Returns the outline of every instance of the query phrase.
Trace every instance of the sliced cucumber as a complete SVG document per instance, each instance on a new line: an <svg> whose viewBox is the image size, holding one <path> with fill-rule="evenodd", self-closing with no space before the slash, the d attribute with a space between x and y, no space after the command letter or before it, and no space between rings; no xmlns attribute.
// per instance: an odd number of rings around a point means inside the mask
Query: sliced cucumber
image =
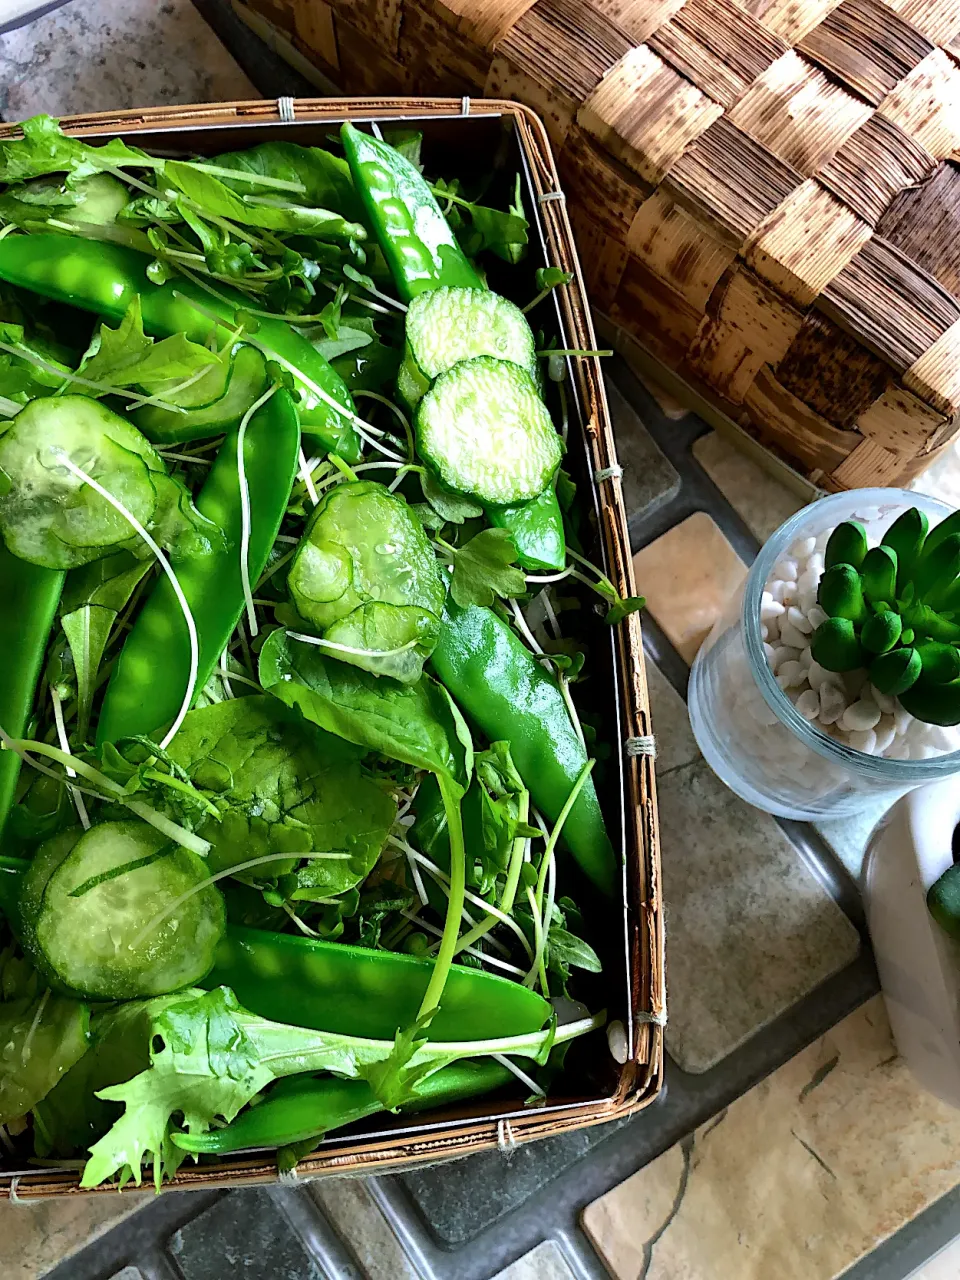
<svg viewBox="0 0 960 1280"><path fill-rule="evenodd" d="M407 352L398 382L402 393L412 405L424 394L430 382L457 363L483 355L509 361L522 367L536 379L537 367L534 336L524 315L514 303L489 290L472 288L443 287L417 295L410 303L406 319ZM416 393L418 384L422 389L416 399L409 399L410 392Z"/></svg>
<svg viewBox="0 0 960 1280"><path fill-rule="evenodd" d="M135 821L98 823L88 831L63 833L42 846L24 879L19 907L24 945L34 963L59 987L90 998L116 1000L159 995L197 982L210 970L225 924L223 898L213 885L191 895L141 939L142 932L181 896L207 879L208 869L198 856L172 843L150 825Z"/></svg>
<svg viewBox="0 0 960 1280"><path fill-rule="evenodd" d="M459 363L439 376L418 407L416 425L419 450L447 487L490 504L505 505L532 500L540 495L552 479L562 458L562 445L531 374L509 361L482 356Z"/></svg>
<svg viewBox="0 0 960 1280"><path fill-rule="evenodd" d="M172 444L217 436L235 427L244 414L264 391L267 379L266 363L259 349L243 344L230 362L211 366L210 371L190 387L173 397L170 401L188 410L182 414L153 405L143 405L132 415L138 427L153 443ZM161 398L166 398L162 388L153 393Z"/></svg>

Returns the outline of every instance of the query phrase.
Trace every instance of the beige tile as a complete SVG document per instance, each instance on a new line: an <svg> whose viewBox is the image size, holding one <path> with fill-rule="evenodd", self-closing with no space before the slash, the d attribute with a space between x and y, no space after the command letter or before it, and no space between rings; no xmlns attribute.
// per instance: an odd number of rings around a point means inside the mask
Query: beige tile
<svg viewBox="0 0 960 1280"><path fill-rule="evenodd" d="M492 1280L575 1280L574 1274L564 1258L558 1246L552 1241L545 1241L492 1278Z"/></svg>
<svg viewBox="0 0 960 1280"><path fill-rule="evenodd" d="M894 1050L881 998L877 996L668 1152L587 1208L582 1218L586 1230L616 1280L788 1280L831 1280L960 1181L960 1112L921 1091Z"/></svg>
<svg viewBox="0 0 960 1280"><path fill-rule="evenodd" d="M960 439L925 472L908 486L912 490L930 495L956 508L960 508Z"/></svg>
<svg viewBox="0 0 960 1280"><path fill-rule="evenodd" d="M345 1241L360 1264L367 1280L417 1280L419 1274L402 1249L363 1179L353 1178L320 1178L308 1184L310 1193L339 1236Z"/></svg>
<svg viewBox="0 0 960 1280"><path fill-rule="evenodd" d="M61 1197L54 1199L25 1199L14 1203L0 1202L0 1274L4 1280L35 1280L153 1199L154 1192L125 1191Z"/></svg>
<svg viewBox="0 0 960 1280"><path fill-rule="evenodd" d="M715 522L703 512L697 512L633 556L638 592L646 596L649 611L687 662L691 662L717 617L746 575L746 568Z"/></svg>
<svg viewBox="0 0 960 1280"><path fill-rule="evenodd" d="M693 455L761 543L804 504L803 500L767 472L756 462L716 432L711 432L695 441Z"/></svg>

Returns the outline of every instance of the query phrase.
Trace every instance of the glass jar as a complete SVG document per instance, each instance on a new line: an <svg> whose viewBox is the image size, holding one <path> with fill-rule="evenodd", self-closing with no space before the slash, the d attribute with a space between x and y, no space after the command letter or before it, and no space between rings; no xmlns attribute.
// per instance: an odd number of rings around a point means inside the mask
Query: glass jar
<svg viewBox="0 0 960 1280"><path fill-rule="evenodd" d="M914 787L960 772L960 749L928 759L903 760L864 753L831 736L805 718L782 690L766 658L760 615L761 597L773 569L799 540L821 535L847 519L860 519L874 543L903 511L914 505L925 511L933 526L951 513L951 508L925 495L896 489L864 489L831 495L798 512L767 540L738 594L732 598L699 651L690 674L688 701L691 724L702 754L719 777L740 797L768 813L792 819L813 820L854 814L883 797L891 802Z"/></svg>

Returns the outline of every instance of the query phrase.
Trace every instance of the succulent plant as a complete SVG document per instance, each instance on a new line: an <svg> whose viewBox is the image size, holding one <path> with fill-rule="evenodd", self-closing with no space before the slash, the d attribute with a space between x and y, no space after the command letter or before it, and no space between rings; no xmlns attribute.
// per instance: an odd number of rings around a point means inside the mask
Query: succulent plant
<svg viewBox="0 0 960 1280"><path fill-rule="evenodd" d="M817 603L828 616L817 628L811 640L812 657L825 669L839 673L866 667L871 682L881 693L897 696L905 709L918 720L942 726L960 725L960 512L955 512L930 531L927 516L918 508L909 508L888 529L879 546L869 549L864 527L853 519L837 526L827 543Z"/></svg>

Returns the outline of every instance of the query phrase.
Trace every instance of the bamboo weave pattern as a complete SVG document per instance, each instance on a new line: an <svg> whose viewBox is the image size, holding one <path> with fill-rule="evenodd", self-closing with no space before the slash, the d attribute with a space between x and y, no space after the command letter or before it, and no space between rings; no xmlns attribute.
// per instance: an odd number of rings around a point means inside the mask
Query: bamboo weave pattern
<svg viewBox="0 0 960 1280"><path fill-rule="evenodd" d="M247 4L347 91L485 95L522 101L542 115L556 151L591 297L597 308L721 409L828 489L903 483L923 470L960 429L960 0L522 0L247 0Z"/></svg>

